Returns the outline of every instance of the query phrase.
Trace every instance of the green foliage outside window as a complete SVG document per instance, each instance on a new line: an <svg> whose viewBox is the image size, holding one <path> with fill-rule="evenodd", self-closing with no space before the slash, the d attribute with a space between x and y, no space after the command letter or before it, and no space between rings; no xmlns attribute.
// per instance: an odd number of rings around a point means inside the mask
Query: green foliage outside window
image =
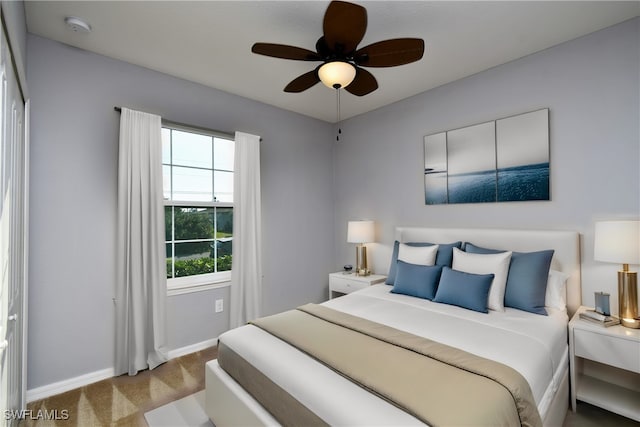
<svg viewBox="0 0 640 427"><path fill-rule="evenodd" d="M215 263L218 263L218 271L227 271L231 270L232 262L232 255L224 255L217 258L204 257L195 259L177 260L175 262L175 277L182 277L215 272ZM171 278L171 259L167 259L167 278Z"/></svg>
<svg viewBox="0 0 640 427"><path fill-rule="evenodd" d="M167 258L167 278L180 277L231 270L231 258L233 227L233 208L222 208L178 207L166 206L165 211L165 226ZM176 222L173 226L175 236L174 244L170 243L172 239L172 220ZM175 254L174 273L172 277L172 250ZM208 239L204 241L183 242L191 239Z"/></svg>

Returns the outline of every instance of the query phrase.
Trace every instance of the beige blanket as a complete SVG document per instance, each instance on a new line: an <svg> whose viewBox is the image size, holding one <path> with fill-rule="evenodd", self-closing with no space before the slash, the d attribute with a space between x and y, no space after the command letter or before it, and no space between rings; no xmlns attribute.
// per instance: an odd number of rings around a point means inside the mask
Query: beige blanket
<svg viewBox="0 0 640 427"><path fill-rule="evenodd" d="M250 322L306 353L337 372L409 413L431 426L541 426L542 422L538 412L528 383L517 371L500 363L479 357L455 348L322 306L309 304L296 309Z"/></svg>

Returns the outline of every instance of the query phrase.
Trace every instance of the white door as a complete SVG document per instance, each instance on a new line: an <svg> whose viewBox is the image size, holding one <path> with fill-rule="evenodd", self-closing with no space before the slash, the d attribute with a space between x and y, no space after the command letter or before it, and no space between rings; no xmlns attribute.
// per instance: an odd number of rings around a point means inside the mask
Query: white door
<svg viewBox="0 0 640 427"><path fill-rule="evenodd" d="M0 140L0 339L0 424L17 425L17 417L7 416L7 411L18 411L24 408L23 358L24 354L24 329L25 325L23 313L24 294L26 289L26 253L27 243L26 208L27 198L26 173L28 169L26 164L27 154L24 134L24 103L13 65L4 27L0 33L0 117L1 121Z"/></svg>

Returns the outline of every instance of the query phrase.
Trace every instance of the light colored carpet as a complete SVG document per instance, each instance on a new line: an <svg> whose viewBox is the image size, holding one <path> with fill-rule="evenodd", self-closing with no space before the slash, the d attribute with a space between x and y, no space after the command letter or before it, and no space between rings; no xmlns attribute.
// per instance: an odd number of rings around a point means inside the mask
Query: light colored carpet
<svg viewBox="0 0 640 427"><path fill-rule="evenodd" d="M193 427L215 427L206 414L204 407L205 397L205 391L201 391L188 396L155 409L144 414L145 419L150 427L172 427L176 426Z"/></svg>

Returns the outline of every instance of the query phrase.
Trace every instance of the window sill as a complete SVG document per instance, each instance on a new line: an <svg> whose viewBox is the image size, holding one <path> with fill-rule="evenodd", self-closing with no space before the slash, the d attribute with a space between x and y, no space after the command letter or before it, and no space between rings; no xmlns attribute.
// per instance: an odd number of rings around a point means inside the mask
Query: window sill
<svg viewBox="0 0 640 427"><path fill-rule="evenodd" d="M230 271L226 274L217 273L211 277L199 277L198 280L194 280L197 276L187 278L173 279L169 279L167 283L167 296L173 296L222 288L231 286L231 282ZM185 279L192 279L190 280L183 280Z"/></svg>

